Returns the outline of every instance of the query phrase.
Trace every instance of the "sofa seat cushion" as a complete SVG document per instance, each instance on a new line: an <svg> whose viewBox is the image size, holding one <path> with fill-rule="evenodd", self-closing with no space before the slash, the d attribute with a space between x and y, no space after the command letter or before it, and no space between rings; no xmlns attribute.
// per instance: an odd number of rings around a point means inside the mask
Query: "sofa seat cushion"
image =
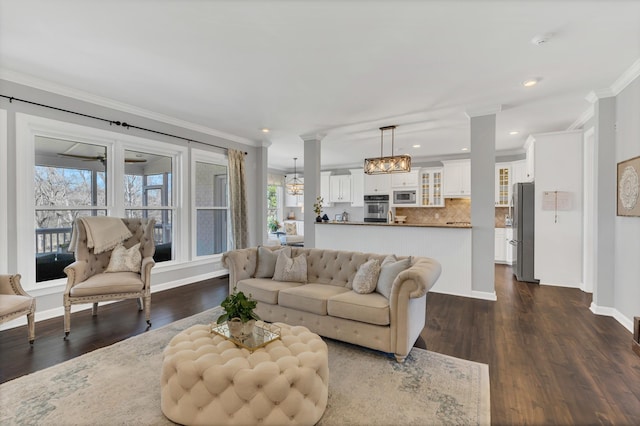
<svg viewBox="0 0 640 426"><path fill-rule="evenodd" d="M2 294L0 297L0 317L9 314L29 310L33 302L33 298L25 296L17 295L10 295Z"/></svg>
<svg viewBox="0 0 640 426"><path fill-rule="evenodd" d="M327 311L330 316L363 322L378 325L386 326L390 324L390 312L388 299L376 292L365 294L359 294L353 291L349 291L334 296L329 299L327 305Z"/></svg>
<svg viewBox="0 0 640 426"><path fill-rule="evenodd" d="M327 315L327 301L332 297L342 293L350 291L346 288L332 285L316 284L311 283L279 291L278 304L281 306L308 312L320 315Z"/></svg>
<svg viewBox="0 0 640 426"><path fill-rule="evenodd" d="M278 303L278 295L281 290L300 286L304 285L300 283L275 281L270 278L251 278L238 281L237 286L238 291L242 291L246 295L250 295L256 301L274 305Z"/></svg>
<svg viewBox="0 0 640 426"><path fill-rule="evenodd" d="M133 272L113 272L111 273L100 273L92 276L71 288L70 295L74 297L78 297L122 293L131 293L140 292L144 286L140 275Z"/></svg>

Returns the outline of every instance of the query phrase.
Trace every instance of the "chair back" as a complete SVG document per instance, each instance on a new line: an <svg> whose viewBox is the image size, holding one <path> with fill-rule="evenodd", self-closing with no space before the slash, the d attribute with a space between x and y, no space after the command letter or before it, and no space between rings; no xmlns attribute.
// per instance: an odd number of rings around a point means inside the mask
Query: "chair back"
<svg viewBox="0 0 640 426"><path fill-rule="evenodd" d="M140 251L143 258L153 256L155 250L154 233L155 219L122 218L122 220L133 235L123 242L124 248L129 248L140 242ZM104 272L109 265L112 249L98 254L94 254L93 249L87 248L87 234L83 222L76 220L76 229L78 233L78 241L75 253L75 259L78 261L86 261L88 264L87 277Z"/></svg>

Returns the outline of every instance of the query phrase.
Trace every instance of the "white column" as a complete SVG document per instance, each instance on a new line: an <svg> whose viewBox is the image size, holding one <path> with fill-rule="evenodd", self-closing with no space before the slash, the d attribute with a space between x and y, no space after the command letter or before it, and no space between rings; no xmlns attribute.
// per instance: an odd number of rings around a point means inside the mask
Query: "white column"
<svg viewBox="0 0 640 426"><path fill-rule="evenodd" d="M265 245L268 239L267 218L268 204L267 200L268 172L268 149L271 145L270 141L266 139L263 139L261 147L258 151L259 160L258 162L259 166L258 175L258 190L256 195L257 199L256 205L258 206L257 212L258 216L256 220L258 224L257 237L258 244Z"/></svg>
<svg viewBox="0 0 640 426"><path fill-rule="evenodd" d="M495 235L495 141L496 113L501 110L501 105L466 110L470 120L471 181L471 213L472 235L472 293L485 299L496 300L495 291L495 268L494 263Z"/></svg>
<svg viewBox="0 0 640 426"><path fill-rule="evenodd" d="M321 141L324 135L310 135L302 137L304 144L304 235L305 233L304 246L308 248L313 248L316 246L315 241L315 214L313 210L313 205L320 194L320 178L321 156Z"/></svg>

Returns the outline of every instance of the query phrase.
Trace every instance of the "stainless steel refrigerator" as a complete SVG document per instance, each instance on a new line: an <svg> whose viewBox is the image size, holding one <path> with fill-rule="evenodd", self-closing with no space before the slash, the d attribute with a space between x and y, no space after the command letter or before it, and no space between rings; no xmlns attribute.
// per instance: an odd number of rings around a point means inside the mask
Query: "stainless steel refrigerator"
<svg viewBox="0 0 640 426"><path fill-rule="evenodd" d="M513 247L515 263L513 268L516 279L520 281L539 283L534 277L534 238L535 198L534 183L515 183L513 189L513 217L514 239L511 243Z"/></svg>

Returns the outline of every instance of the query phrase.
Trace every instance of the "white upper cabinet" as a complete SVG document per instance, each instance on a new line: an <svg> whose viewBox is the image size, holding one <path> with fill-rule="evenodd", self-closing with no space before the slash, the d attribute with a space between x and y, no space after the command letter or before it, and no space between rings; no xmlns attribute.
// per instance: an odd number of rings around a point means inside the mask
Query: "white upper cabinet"
<svg viewBox="0 0 640 426"><path fill-rule="evenodd" d="M330 176L330 202L337 203L351 202L351 175L338 175L334 176Z"/></svg>
<svg viewBox="0 0 640 426"><path fill-rule="evenodd" d="M351 205L354 207L364 207L364 174L363 169L350 169L351 177Z"/></svg>
<svg viewBox="0 0 640 426"><path fill-rule="evenodd" d="M320 177L320 195L323 200L323 207L331 207L332 205L330 198L330 177L332 172L321 172Z"/></svg>
<svg viewBox="0 0 640 426"><path fill-rule="evenodd" d="M511 178L511 163L498 163L495 167L495 206L509 206L511 198Z"/></svg>
<svg viewBox="0 0 640 426"><path fill-rule="evenodd" d="M533 182L535 175L535 143L533 139L528 139L526 146L526 175L525 173L526 182Z"/></svg>
<svg viewBox="0 0 640 426"><path fill-rule="evenodd" d="M425 207L444 207L443 186L442 188L443 178L443 168L421 168L419 175L419 197L418 206Z"/></svg>
<svg viewBox="0 0 640 426"><path fill-rule="evenodd" d="M467 160L457 160L443 161L444 168L444 180L443 184L445 197L468 197L471 195L470 190L470 160L466 159Z"/></svg>
<svg viewBox="0 0 640 426"><path fill-rule="evenodd" d="M511 186L516 183L527 182L526 173L526 160L518 160L520 161L515 161L511 163L512 173Z"/></svg>
<svg viewBox="0 0 640 426"><path fill-rule="evenodd" d="M409 188L414 189L418 187L419 173L419 169L414 168L411 172L405 173L397 173L391 174L391 186L394 188Z"/></svg>
<svg viewBox="0 0 640 426"><path fill-rule="evenodd" d="M377 175L365 175L364 180L364 195L389 195L390 190L391 186L391 178L389 174L381 174Z"/></svg>

